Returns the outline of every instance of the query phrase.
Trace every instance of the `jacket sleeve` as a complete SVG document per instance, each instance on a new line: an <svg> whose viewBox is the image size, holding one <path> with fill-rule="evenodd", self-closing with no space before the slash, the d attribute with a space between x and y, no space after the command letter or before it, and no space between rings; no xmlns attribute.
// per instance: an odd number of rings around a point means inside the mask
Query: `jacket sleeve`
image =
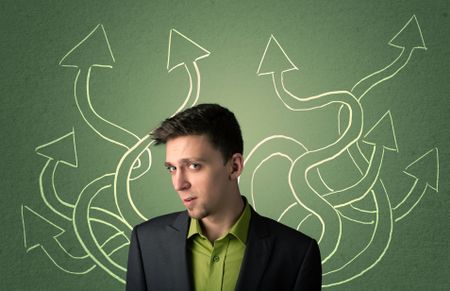
<svg viewBox="0 0 450 291"><path fill-rule="evenodd" d="M139 240L137 234L136 226L132 232L130 245L128 259L128 264L126 280L126 291L147 291L144 271Z"/></svg>
<svg viewBox="0 0 450 291"><path fill-rule="evenodd" d="M296 280L294 290L321 290L322 280L322 267L321 262L320 251L317 242L314 240L312 240L306 253L298 274Z"/></svg>

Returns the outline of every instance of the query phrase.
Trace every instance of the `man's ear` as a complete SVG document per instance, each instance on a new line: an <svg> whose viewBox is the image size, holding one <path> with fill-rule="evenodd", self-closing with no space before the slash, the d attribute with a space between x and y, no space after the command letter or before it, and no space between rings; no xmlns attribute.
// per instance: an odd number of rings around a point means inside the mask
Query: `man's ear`
<svg viewBox="0 0 450 291"><path fill-rule="evenodd" d="M238 153L235 153L230 159L230 169L231 167L229 178L231 179L229 180L236 179L241 175L241 174L243 170L244 162L242 154Z"/></svg>

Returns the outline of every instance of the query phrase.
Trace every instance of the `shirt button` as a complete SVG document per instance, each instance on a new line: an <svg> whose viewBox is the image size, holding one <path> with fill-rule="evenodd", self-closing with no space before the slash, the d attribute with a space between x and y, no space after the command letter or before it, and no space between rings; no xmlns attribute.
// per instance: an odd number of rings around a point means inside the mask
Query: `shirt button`
<svg viewBox="0 0 450 291"><path fill-rule="evenodd" d="M213 262L217 263L218 261L219 263L220 257L216 255L216 256L213 257Z"/></svg>

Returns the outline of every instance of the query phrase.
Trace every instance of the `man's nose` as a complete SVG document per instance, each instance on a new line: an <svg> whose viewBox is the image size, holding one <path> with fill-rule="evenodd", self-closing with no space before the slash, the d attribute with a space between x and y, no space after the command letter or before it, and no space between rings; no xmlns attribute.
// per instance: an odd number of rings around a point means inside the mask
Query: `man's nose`
<svg viewBox="0 0 450 291"><path fill-rule="evenodd" d="M191 185L188 180L186 176L183 172L184 171L177 171L177 172L173 177L173 185L175 190L177 191L181 191L189 189Z"/></svg>

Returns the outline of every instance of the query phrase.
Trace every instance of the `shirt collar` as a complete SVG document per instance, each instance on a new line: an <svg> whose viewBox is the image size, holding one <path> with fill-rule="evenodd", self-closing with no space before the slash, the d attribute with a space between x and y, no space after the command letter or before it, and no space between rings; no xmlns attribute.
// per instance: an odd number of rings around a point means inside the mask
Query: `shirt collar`
<svg viewBox="0 0 450 291"><path fill-rule="evenodd" d="M247 241L248 231L251 215L251 209L249 203L243 198L245 204L244 209L239 218L233 225L227 234L226 234L221 238L226 237L229 233L235 237L239 240L245 245ZM198 219L191 218L190 222L189 231L188 229L187 240L197 234L203 238L207 238L203 233Z"/></svg>
<svg viewBox="0 0 450 291"><path fill-rule="evenodd" d="M191 218L190 221L189 229L187 237L188 239L197 234L201 236L201 237L205 237L204 236L202 233L201 227L198 220L199 219Z"/></svg>

